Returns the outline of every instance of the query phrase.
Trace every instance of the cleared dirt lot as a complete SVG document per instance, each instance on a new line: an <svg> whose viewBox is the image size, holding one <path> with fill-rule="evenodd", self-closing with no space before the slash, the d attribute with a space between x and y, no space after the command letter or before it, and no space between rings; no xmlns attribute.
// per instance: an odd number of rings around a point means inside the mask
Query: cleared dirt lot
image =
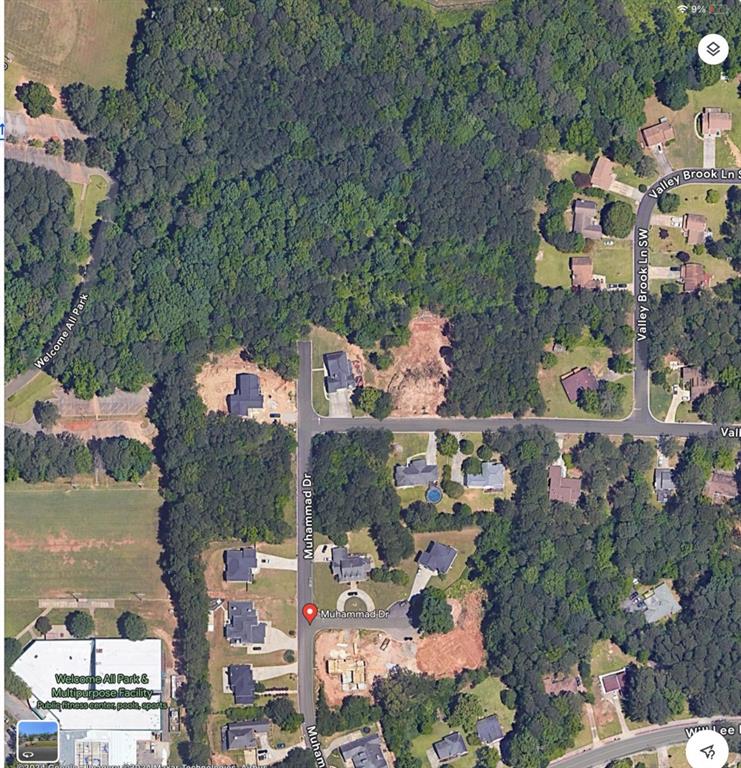
<svg viewBox="0 0 741 768"><path fill-rule="evenodd" d="M254 373L258 375L265 405L263 412L255 416L256 421L271 422L270 413L280 413L282 422L296 422L296 409L295 382L283 380L276 372L259 368L256 364L244 361L241 357L241 349L227 353L212 356L196 376L196 382L199 394L209 411L227 412L226 397L235 391L237 373Z"/></svg>
<svg viewBox="0 0 741 768"><path fill-rule="evenodd" d="M481 618L483 595L481 589L468 594L462 601L451 599L455 628L449 633L424 638L418 642L417 661L420 671L436 677L450 677L464 669L475 669L485 664L485 654L481 629Z"/></svg>
<svg viewBox="0 0 741 768"><path fill-rule="evenodd" d="M374 372L376 386L391 392L394 400L394 409L392 414L398 416L409 416L435 414L440 404L444 401L445 385L449 370L439 351L449 343L443 333L446 319L423 311L410 322L411 337L409 344L393 349L394 362L388 370Z"/></svg>

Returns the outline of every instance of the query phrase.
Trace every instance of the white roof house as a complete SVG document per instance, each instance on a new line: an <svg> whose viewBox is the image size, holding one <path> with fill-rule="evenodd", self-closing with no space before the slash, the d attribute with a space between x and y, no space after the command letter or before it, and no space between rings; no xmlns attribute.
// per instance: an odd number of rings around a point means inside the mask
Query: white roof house
<svg viewBox="0 0 741 768"><path fill-rule="evenodd" d="M142 731L157 732L162 730L162 710L158 708L115 709L119 702L136 702L140 705L156 705L161 699L163 666L161 641L157 639L134 641L122 639L77 639L71 640L37 640L31 643L13 665L12 670L27 683L33 693L29 703L41 719L54 719L59 722L60 730ZM52 696L52 688L87 690L96 689L116 689L120 687L132 689L141 687L152 694L148 697L124 697L102 700L68 696ZM41 708L39 702L79 701L111 702L114 708ZM109 675L129 675L147 675L148 683L125 682L107 683L90 681L91 677ZM72 675L84 678L85 682L64 683L57 675Z"/></svg>

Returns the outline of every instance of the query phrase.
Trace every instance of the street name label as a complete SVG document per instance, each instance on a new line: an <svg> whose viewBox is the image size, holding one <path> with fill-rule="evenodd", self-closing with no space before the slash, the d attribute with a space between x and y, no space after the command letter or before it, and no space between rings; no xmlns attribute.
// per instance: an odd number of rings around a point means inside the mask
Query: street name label
<svg viewBox="0 0 741 768"><path fill-rule="evenodd" d="M314 554L313 507L313 482L310 473L304 473L301 484L301 492L303 497L304 515L303 558L306 560L313 560Z"/></svg>
<svg viewBox="0 0 741 768"><path fill-rule="evenodd" d="M676 172L665 177L650 189L647 195L655 200L662 194L682 184L694 182L701 183L715 182L722 183L731 183L741 180L741 169L687 169Z"/></svg>

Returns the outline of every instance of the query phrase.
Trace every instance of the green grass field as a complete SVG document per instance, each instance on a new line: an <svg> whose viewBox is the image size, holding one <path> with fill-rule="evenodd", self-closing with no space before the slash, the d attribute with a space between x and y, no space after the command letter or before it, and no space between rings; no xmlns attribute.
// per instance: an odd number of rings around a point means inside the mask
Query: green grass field
<svg viewBox="0 0 741 768"><path fill-rule="evenodd" d="M559 251L541 238L539 246L539 254L535 266L535 280L541 285L549 287L569 287L571 283L569 264L570 255Z"/></svg>
<svg viewBox="0 0 741 768"><path fill-rule="evenodd" d="M74 204L74 228L88 239L91 239L91 228L98 218L96 213L98 204L106 197L108 190L108 184L102 176L93 175L87 185L75 183L70 183L73 192Z"/></svg>
<svg viewBox="0 0 741 768"><path fill-rule="evenodd" d="M592 675L595 679L604 674L621 669L636 660L622 652L619 647L607 640L603 640L595 643L592 653L591 666Z"/></svg>
<svg viewBox="0 0 741 768"><path fill-rule="evenodd" d="M5 533L6 620L9 632L17 632L33 618L36 602L41 597L69 597L73 591L85 597L136 600L134 593L144 593L146 600L166 601L167 594L157 562L160 552L156 536L161 496L154 490L121 489L39 490L19 484L5 490Z"/></svg>
<svg viewBox="0 0 741 768"><path fill-rule="evenodd" d="M560 380L561 376L575 368L590 367L593 371L598 380L607 369L607 361L610 356L609 348L588 344L580 344L570 351L562 352L557 354L558 361L553 368L542 371L539 377L541 389L547 405L546 416L569 418L588 418L588 414L575 403L569 402ZM632 388L630 374L621 378L627 390L624 402L623 412L616 418L622 418L628 415L632 407Z"/></svg>
<svg viewBox="0 0 741 768"><path fill-rule="evenodd" d="M592 258L593 264L594 275L604 275L608 283L632 283L632 250L630 242L626 240L616 240L612 246L605 245L603 241L596 242L593 250L586 254Z"/></svg>
<svg viewBox="0 0 741 768"><path fill-rule="evenodd" d="M502 702L500 697L501 693L506 687L498 677L489 677L481 683L475 686L471 691L479 700L484 710L484 716L495 714L499 721L505 734L511 730L515 715L515 711L507 708Z"/></svg>
<svg viewBox="0 0 741 768"><path fill-rule="evenodd" d="M127 59L130 52L137 21L145 5L144 0L7 0L5 8L5 50L14 56L19 72L51 85L60 86L80 80L95 87L110 86L120 88L124 86Z"/></svg>
<svg viewBox="0 0 741 768"><path fill-rule="evenodd" d="M39 371L35 377L13 395L5 400L5 418L7 422L21 424L32 418L33 414L33 407L36 401L48 399L58 385L57 381L42 371Z"/></svg>

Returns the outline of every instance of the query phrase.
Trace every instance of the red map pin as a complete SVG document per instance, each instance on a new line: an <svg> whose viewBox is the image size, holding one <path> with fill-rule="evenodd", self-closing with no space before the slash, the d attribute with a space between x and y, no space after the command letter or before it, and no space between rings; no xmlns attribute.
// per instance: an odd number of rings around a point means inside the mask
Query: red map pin
<svg viewBox="0 0 741 768"><path fill-rule="evenodd" d="M312 603L308 603L303 606L302 611L304 617L310 625L316 617L318 612L318 609L316 605Z"/></svg>

